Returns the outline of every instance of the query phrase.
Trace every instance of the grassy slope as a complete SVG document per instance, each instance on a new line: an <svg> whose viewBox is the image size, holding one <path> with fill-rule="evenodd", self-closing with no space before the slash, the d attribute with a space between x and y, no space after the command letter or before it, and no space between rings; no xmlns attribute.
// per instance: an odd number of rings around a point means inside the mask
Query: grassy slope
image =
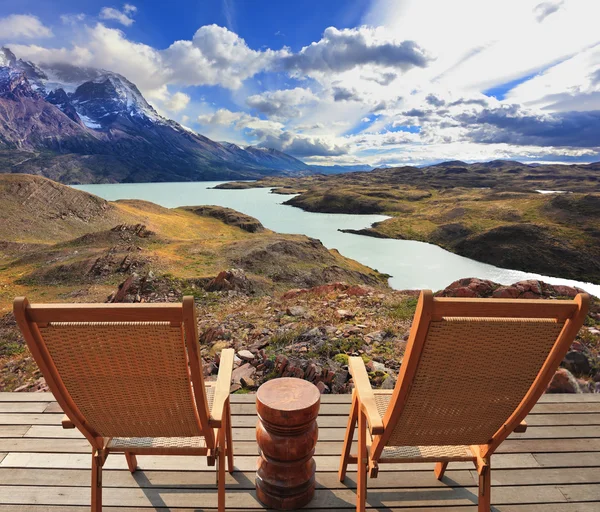
<svg viewBox="0 0 600 512"><path fill-rule="evenodd" d="M133 262L131 271L148 272L175 279L195 279L212 277L222 270L235 266L244 268L266 287L290 288L301 284L308 274L314 279L322 269L339 266L347 274L347 280L360 282L364 278L385 287L385 277L320 245L313 247L307 236L281 235L268 230L257 233L250 233L211 217L201 216L185 209L168 209L143 201L126 201L108 202L89 194L60 185L43 178L30 176L2 175L0 179L0 209L8 221L0 224L0 316L10 310L12 299L17 295L26 294L34 300L52 300L103 301L128 274L118 270L118 263L127 257ZM293 262L275 251L270 258L271 248L284 244L303 254L311 254L310 263L300 260L287 276L272 272L283 266L294 266ZM145 238L110 230L116 226L142 224L153 234ZM108 262L111 271L94 273L94 263L99 259Z"/></svg>

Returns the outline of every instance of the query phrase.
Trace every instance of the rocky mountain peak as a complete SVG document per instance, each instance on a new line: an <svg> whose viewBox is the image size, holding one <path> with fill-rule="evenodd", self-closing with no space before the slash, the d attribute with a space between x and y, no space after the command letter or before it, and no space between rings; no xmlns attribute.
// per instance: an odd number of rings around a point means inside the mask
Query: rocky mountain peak
<svg viewBox="0 0 600 512"><path fill-rule="evenodd" d="M38 94L33 90L24 73L9 67L0 67L0 96L12 99L27 97L38 97Z"/></svg>

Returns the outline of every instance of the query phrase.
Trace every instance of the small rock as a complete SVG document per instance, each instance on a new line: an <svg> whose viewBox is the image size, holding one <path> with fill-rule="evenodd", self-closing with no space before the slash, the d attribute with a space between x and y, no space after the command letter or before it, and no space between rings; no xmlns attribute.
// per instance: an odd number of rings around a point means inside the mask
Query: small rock
<svg viewBox="0 0 600 512"><path fill-rule="evenodd" d="M324 382L320 381L316 384L316 386L321 394L325 394L329 392L329 388Z"/></svg>
<svg viewBox="0 0 600 512"><path fill-rule="evenodd" d="M295 317L304 317L306 314L306 308L305 308L301 306L294 306L287 308L286 313L287 315Z"/></svg>
<svg viewBox="0 0 600 512"><path fill-rule="evenodd" d="M238 357L245 361L251 361L255 359L255 355L251 352L248 350L242 350L237 353Z"/></svg>
<svg viewBox="0 0 600 512"><path fill-rule="evenodd" d="M250 377L243 376L240 380L241 385L245 388L251 388L255 386L255 380Z"/></svg>
<svg viewBox="0 0 600 512"><path fill-rule="evenodd" d="M302 334L302 338L306 338L310 339L315 338L320 338L322 335L320 328L316 327Z"/></svg>
<svg viewBox="0 0 600 512"><path fill-rule="evenodd" d="M352 319L356 316L355 313L352 312L348 310L342 309L337 309L336 313L339 319L343 320L347 320Z"/></svg>
<svg viewBox="0 0 600 512"><path fill-rule="evenodd" d="M376 361L372 361L371 360L372 364L373 371L385 371L385 364Z"/></svg>
<svg viewBox="0 0 600 512"><path fill-rule="evenodd" d="M230 394L233 393L234 393L242 388L241 384L237 383L235 383L230 386Z"/></svg>
<svg viewBox="0 0 600 512"><path fill-rule="evenodd" d="M391 390L389 389L394 389L396 381L396 379L390 375L388 375L383 381L381 385L381 389L386 389Z"/></svg>

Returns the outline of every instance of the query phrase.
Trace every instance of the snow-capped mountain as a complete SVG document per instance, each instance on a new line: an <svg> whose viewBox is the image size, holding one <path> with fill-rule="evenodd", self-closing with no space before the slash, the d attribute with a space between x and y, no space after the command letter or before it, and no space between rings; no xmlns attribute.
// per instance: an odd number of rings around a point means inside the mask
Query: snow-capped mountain
<svg viewBox="0 0 600 512"><path fill-rule="evenodd" d="M265 148L243 148L227 143L221 144L186 129L177 123L158 114L134 84L121 75L109 71L68 65L41 66L19 59L6 47L0 50L0 163L4 163L0 172L25 172L41 174L63 182L116 182L175 181L259 178L268 175L311 171L306 164L281 152Z"/></svg>

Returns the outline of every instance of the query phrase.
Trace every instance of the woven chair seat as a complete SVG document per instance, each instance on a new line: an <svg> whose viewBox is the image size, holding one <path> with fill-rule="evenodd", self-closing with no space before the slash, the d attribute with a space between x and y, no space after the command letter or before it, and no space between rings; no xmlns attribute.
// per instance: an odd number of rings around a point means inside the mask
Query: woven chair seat
<svg viewBox="0 0 600 512"><path fill-rule="evenodd" d="M206 443L203 436L195 436L193 437L113 437L107 445L108 449L119 450L147 448L168 449L187 449L206 448ZM215 392L214 382L205 383L207 405L210 412L212 408Z"/></svg>
<svg viewBox="0 0 600 512"><path fill-rule="evenodd" d="M415 460L428 460L437 461L445 459L456 459L472 460L474 456L469 446L463 445L445 445L441 446L386 446L381 455L381 460L391 459L396 460L408 459ZM377 408L379 415L383 418L387 410L390 401L393 393L374 390L374 394Z"/></svg>
<svg viewBox="0 0 600 512"><path fill-rule="evenodd" d="M114 450L121 450L146 448L157 449L163 448L166 449L185 449L206 448L205 437L198 436L196 437L161 437L151 438L147 437L135 438L112 438L107 447Z"/></svg>

